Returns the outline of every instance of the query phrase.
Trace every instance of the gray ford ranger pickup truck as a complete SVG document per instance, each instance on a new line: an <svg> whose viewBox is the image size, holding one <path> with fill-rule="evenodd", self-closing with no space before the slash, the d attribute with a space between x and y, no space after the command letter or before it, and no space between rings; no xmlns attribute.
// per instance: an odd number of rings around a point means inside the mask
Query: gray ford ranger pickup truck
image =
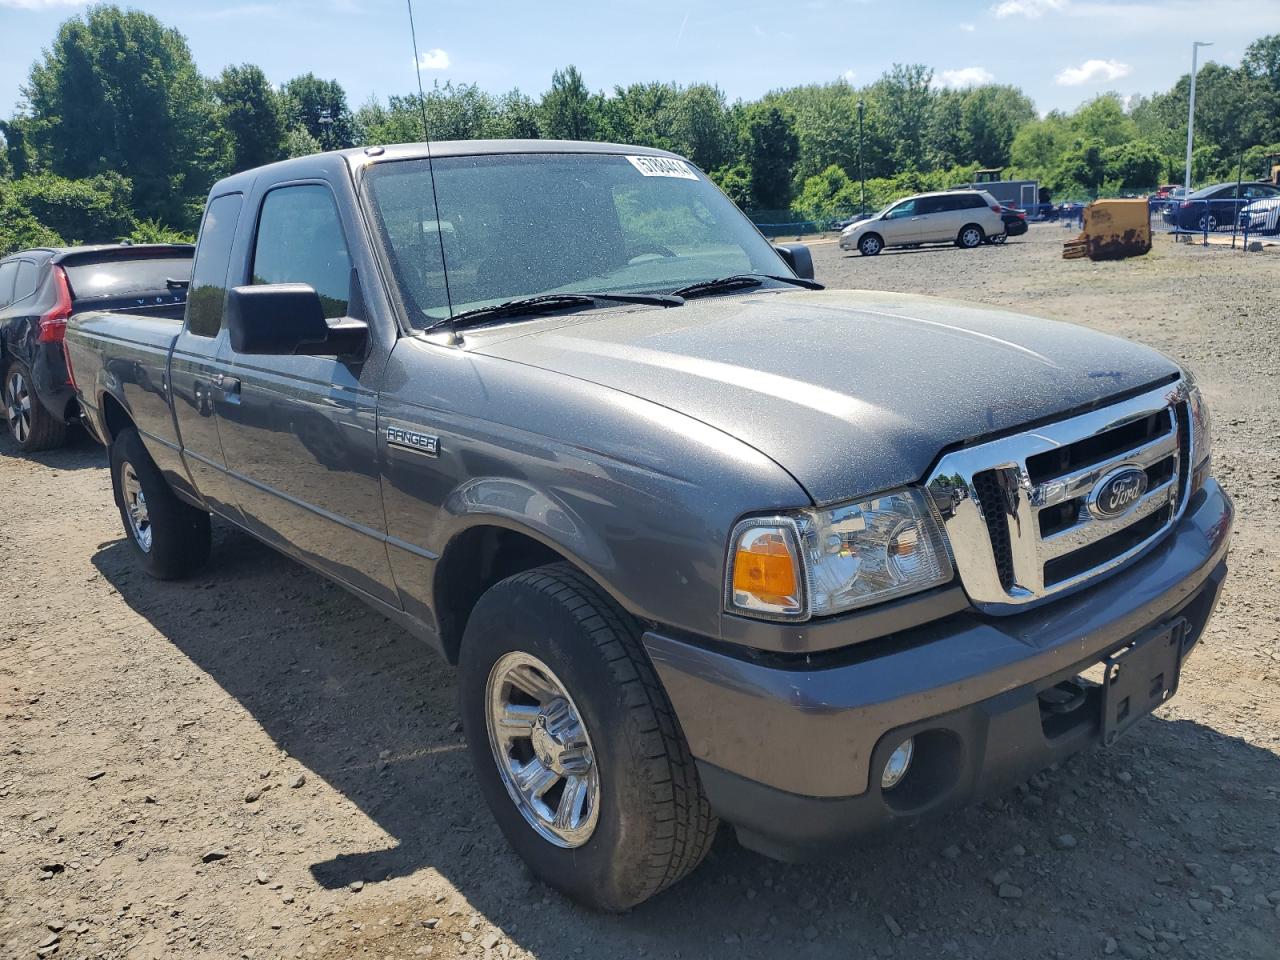
<svg viewBox="0 0 1280 960"><path fill-rule="evenodd" d="M108 445L116 501L138 561L157 578L182 577L208 558L213 514L332 579L457 663L462 716L481 790L507 839L542 879L597 909L624 910L672 884L700 863L722 818L751 849L799 860L876 829L902 826L1016 782L1093 743L1108 743L1171 695L1224 582L1233 505L1211 475L1208 412L1192 376L1156 351L1072 325L932 298L820 288L805 247L773 247L696 166L658 149L590 143L478 141L376 147L305 157L234 175L213 187L204 215L183 319L84 312L73 317L65 340L88 427Z"/></svg>

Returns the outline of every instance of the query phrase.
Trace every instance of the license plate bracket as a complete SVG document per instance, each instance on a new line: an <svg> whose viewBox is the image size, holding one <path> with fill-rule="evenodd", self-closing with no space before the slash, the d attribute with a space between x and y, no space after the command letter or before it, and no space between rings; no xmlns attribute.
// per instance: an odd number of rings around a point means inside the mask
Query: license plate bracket
<svg viewBox="0 0 1280 960"><path fill-rule="evenodd" d="M1160 626L1141 636L1127 647L1103 660L1105 670L1102 688L1102 743L1109 747L1134 724L1170 698L1177 691L1180 675L1182 642L1188 625L1186 620L1180 619Z"/></svg>

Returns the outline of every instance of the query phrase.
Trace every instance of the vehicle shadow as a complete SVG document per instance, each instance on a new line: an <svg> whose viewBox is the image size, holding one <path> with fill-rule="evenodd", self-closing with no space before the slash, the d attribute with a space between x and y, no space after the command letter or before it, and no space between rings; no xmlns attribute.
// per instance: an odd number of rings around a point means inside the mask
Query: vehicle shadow
<svg viewBox="0 0 1280 960"><path fill-rule="evenodd" d="M57 470L76 470L102 467L106 460L106 450L80 426L69 427L64 445L54 449L32 453L23 453L9 433L6 425L0 419L0 458L19 459L30 461Z"/></svg>
<svg viewBox="0 0 1280 960"><path fill-rule="evenodd" d="M1148 949L1133 933L1137 925L1207 947L1211 936L1219 956L1273 958L1280 917L1247 899L1280 886L1279 760L1274 754L1189 720L1148 719L1110 751L1093 751L986 803L916 829L874 840L817 865L782 865L742 850L725 831L702 869L677 887L621 917L591 915L535 883L506 845L478 795L457 721L452 670L415 640L338 588L239 532L217 523L212 567L194 582L158 583L143 576L123 539L103 546L92 561L128 604L247 710L279 747L346 798L395 842L383 849L353 849L309 869L324 888L408 876L430 867L452 883L486 922L535 956L721 957L792 956L1016 957L1101 955L1105 936ZM410 899L384 947L401 937L406 956L425 931L411 919L440 914L438 906ZM1253 872L1259 882L1247 887L1231 873L1233 862ZM1230 906L1209 884L1232 884L1239 890ZM1190 897L1213 904L1203 916L1188 907Z"/></svg>

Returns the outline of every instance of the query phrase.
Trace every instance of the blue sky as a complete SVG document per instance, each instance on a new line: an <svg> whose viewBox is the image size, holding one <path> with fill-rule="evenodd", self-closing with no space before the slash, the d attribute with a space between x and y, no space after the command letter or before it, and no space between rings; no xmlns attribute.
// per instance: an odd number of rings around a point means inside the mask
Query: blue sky
<svg viewBox="0 0 1280 960"><path fill-rule="evenodd" d="M1201 56L1236 65L1251 39L1280 31L1280 0L790 0L687 0L675 5L640 1L414 0L426 82L452 80L499 92L515 87L535 96L548 86L552 69L574 62L594 90L647 80L718 83L731 99L756 97L769 89L848 76L855 84L871 83L893 62L921 62L936 68L935 82L956 85L993 80L1021 86L1041 111L1071 108L1100 92L1145 93L1168 88L1188 67L1192 40L1215 41ZM307 71L342 82L353 108L371 96L408 92L414 88L413 61L403 0L138 0L128 5L147 11L186 34L200 70L212 76L231 63L257 62L275 84ZM30 66L64 19L84 8L83 0L0 0L0 116L12 111Z"/></svg>

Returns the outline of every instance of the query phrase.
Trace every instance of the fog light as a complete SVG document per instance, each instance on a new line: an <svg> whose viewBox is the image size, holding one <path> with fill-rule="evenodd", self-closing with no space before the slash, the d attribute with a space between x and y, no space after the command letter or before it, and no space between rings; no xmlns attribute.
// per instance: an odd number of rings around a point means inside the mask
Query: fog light
<svg viewBox="0 0 1280 960"><path fill-rule="evenodd" d="M914 738L908 738L899 745L890 756L883 770L881 781L882 789L888 790L897 785L903 778L909 769L912 760L914 749Z"/></svg>

